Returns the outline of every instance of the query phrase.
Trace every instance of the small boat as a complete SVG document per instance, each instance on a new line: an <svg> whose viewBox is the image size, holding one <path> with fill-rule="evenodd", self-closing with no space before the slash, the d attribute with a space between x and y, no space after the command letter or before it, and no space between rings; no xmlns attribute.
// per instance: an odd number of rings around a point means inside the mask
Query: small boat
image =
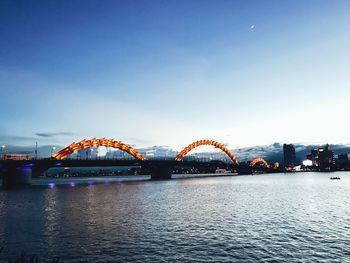
<svg viewBox="0 0 350 263"><path fill-rule="evenodd" d="M340 177L330 177L331 180L340 180Z"/></svg>

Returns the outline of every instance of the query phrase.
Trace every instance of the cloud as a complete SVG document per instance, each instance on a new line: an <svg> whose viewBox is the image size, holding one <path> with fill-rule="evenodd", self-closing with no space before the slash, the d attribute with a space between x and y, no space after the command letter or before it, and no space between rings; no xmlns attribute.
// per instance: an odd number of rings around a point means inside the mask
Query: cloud
<svg viewBox="0 0 350 263"><path fill-rule="evenodd" d="M23 146L34 145L36 141L37 142L47 144L51 143L52 144L58 144L63 143L59 140L59 136L70 136L74 135L73 133L65 132L58 132L56 133L36 133L32 136L21 136L4 134L0 134L0 144L11 145Z"/></svg>
<svg viewBox="0 0 350 263"><path fill-rule="evenodd" d="M58 136L71 136L76 135L76 134L68 132L63 132L51 133L47 133L43 132L41 133L37 133L34 135L41 137L50 138Z"/></svg>
<svg viewBox="0 0 350 263"><path fill-rule="evenodd" d="M20 136L4 135L0 135L0 141L9 142L15 142L22 141L20 142L31 141L35 141L36 139L35 137L25 136Z"/></svg>
<svg viewBox="0 0 350 263"><path fill-rule="evenodd" d="M123 136L122 141L126 143L130 143L143 144L143 145L147 144L151 144L153 142L150 140L142 139L134 137L124 137Z"/></svg>

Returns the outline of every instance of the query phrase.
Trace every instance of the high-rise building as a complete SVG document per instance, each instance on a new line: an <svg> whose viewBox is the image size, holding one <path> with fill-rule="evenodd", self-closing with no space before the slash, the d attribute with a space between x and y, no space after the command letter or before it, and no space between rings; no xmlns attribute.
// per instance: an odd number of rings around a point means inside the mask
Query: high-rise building
<svg viewBox="0 0 350 263"><path fill-rule="evenodd" d="M348 155L349 154L338 154L337 157L338 160L344 161L348 161L349 160Z"/></svg>
<svg viewBox="0 0 350 263"><path fill-rule="evenodd" d="M348 154L338 154L336 160L335 158L335 163L338 169L339 168L345 168L349 166L350 164L348 156Z"/></svg>
<svg viewBox="0 0 350 263"><path fill-rule="evenodd" d="M321 169L331 169L334 165L334 157L333 152L330 148L328 144L323 147L319 147L316 149L311 150L311 153L307 155L307 159L311 160L313 166L318 167Z"/></svg>
<svg viewBox="0 0 350 263"><path fill-rule="evenodd" d="M284 144L283 146L284 162L284 166L287 167L294 167L296 164L296 157L295 148L293 144Z"/></svg>
<svg viewBox="0 0 350 263"><path fill-rule="evenodd" d="M326 147L320 148L319 149L319 154L318 163L320 168L322 169L326 169L331 167L334 163L334 157L333 152L330 148L329 145L324 146Z"/></svg>

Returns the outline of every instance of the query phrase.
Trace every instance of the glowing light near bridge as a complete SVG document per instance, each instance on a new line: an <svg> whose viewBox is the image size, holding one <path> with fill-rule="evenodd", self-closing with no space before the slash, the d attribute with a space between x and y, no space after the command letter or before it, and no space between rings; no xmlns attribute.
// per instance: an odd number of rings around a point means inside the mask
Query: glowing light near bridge
<svg viewBox="0 0 350 263"><path fill-rule="evenodd" d="M304 166L312 166L313 164L314 163L310 160L305 160L302 162Z"/></svg>
<svg viewBox="0 0 350 263"><path fill-rule="evenodd" d="M60 151L52 155L53 158L59 159L63 159L72 154L81 150L94 147L100 147L100 146L116 148L128 153L137 159L143 161L145 160L145 157L129 145L122 142L111 139L99 138L93 138L87 140L85 139L77 143L73 143L68 146ZM206 145L213 146L221 150L232 160L233 164L238 165L239 163L237 159L234 155L226 146L221 143L211 140L205 139L196 141L190 144L186 147L176 156L175 160L180 161L191 151L196 148L200 146ZM256 165L260 163L266 168L270 168L270 166L264 159L259 157L255 159L250 163L250 167L254 167ZM279 163L274 163L273 168L275 169L279 169ZM90 182L89 185L93 185Z"/></svg>
<svg viewBox="0 0 350 263"><path fill-rule="evenodd" d="M227 155L232 161L235 165L238 165L238 161L231 151L230 151L222 144L212 140L210 140L204 139L206 140L201 140L194 142L186 147L176 156L175 160L180 161L191 151L195 148L199 146L206 145L211 145L219 149L220 149L227 154Z"/></svg>
<svg viewBox="0 0 350 263"><path fill-rule="evenodd" d="M259 157L257 158L252 161L251 162L249 165L250 167L254 167L256 165L260 163L261 165L262 163L264 167L269 168L270 168L270 165L262 158Z"/></svg>
<svg viewBox="0 0 350 263"><path fill-rule="evenodd" d="M129 145L122 142L111 139L99 138L101 139L92 138L94 139L83 140L77 143L73 143L68 146L60 151L52 155L53 158L59 159L63 159L72 154L81 150L89 148L102 146L116 148L128 153L137 159L141 160L145 160L144 156L138 152L133 148Z"/></svg>

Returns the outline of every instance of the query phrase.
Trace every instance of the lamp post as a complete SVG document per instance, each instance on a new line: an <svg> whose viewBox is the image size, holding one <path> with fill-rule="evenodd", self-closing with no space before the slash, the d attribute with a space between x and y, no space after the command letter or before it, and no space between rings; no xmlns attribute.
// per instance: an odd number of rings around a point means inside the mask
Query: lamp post
<svg viewBox="0 0 350 263"><path fill-rule="evenodd" d="M38 151L38 144L36 141L35 146L35 161L37 159Z"/></svg>
<svg viewBox="0 0 350 263"><path fill-rule="evenodd" d="M3 158L3 152L6 147L7 146L3 145L1 147L1 155L0 156L2 160Z"/></svg>
<svg viewBox="0 0 350 263"><path fill-rule="evenodd" d="M51 159L56 148L55 145L53 148L52 146L51 153Z"/></svg>

